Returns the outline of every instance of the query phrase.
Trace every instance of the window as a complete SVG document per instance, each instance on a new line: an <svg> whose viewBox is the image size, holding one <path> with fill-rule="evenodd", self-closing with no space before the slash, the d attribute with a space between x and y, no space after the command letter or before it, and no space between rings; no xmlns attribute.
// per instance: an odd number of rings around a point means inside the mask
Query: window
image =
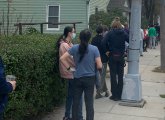
<svg viewBox="0 0 165 120"><path fill-rule="evenodd" d="M59 22L59 18L60 12L59 6L52 5L48 5L47 10L47 22L52 23L58 23ZM48 24L47 27L48 30L58 30L59 29L59 25Z"/></svg>

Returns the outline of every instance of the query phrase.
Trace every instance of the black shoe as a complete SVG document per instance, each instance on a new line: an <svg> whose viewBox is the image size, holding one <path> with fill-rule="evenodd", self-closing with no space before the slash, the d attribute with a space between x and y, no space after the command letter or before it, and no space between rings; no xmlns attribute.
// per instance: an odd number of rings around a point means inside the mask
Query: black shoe
<svg viewBox="0 0 165 120"><path fill-rule="evenodd" d="M97 93L95 97L95 99L98 99L104 97L99 93Z"/></svg>
<svg viewBox="0 0 165 120"><path fill-rule="evenodd" d="M119 101L121 100L121 97L118 97L116 98L118 102Z"/></svg>
<svg viewBox="0 0 165 120"><path fill-rule="evenodd" d="M113 96L111 96L108 98L114 101L119 101L120 99Z"/></svg>
<svg viewBox="0 0 165 120"><path fill-rule="evenodd" d="M116 98L114 96L110 96L109 99L114 100Z"/></svg>
<svg viewBox="0 0 165 120"><path fill-rule="evenodd" d="M63 117L63 120L73 120L71 118L67 117Z"/></svg>

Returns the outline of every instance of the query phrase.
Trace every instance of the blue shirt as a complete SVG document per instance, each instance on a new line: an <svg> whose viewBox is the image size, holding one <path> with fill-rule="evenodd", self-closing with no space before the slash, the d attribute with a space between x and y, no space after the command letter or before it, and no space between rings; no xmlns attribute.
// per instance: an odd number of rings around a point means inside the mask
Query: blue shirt
<svg viewBox="0 0 165 120"><path fill-rule="evenodd" d="M100 55L99 51L97 47L89 44L87 49L87 53L84 56L81 62L79 62L80 56L78 49L79 49L79 45L77 45L79 44L75 45L68 51L71 56L72 54L75 63L76 69L75 67L76 71L74 73L74 78L77 78L91 76L95 76L97 70L96 69L96 62L95 62L97 57L100 57Z"/></svg>

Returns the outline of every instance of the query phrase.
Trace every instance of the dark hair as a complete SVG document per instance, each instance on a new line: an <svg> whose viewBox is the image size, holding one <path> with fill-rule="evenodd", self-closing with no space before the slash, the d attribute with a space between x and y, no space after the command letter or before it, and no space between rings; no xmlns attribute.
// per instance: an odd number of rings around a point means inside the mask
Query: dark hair
<svg viewBox="0 0 165 120"><path fill-rule="evenodd" d="M96 29L97 34L103 33L103 26L99 25Z"/></svg>
<svg viewBox="0 0 165 120"><path fill-rule="evenodd" d="M103 32L109 31L109 27L108 29L107 25L103 25Z"/></svg>
<svg viewBox="0 0 165 120"><path fill-rule="evenodd" d="M151 23L150 27L154 27L153 23L152 25Z"/></svg>
<svg viewBox="0 0 165 120"><path fill-rule="evenodd" d="M57 46L55 47L59 49L61 40L65 40L65 39L68 35L69 32L72 32L73 28L74 27L68 26L64 28L64 32L63 33L58 39L55 46Z"/></svg>
<svg viewBox="0 0 165 120"><path fill-rule="evenodd" d="M81 62L84 56L87 51L88 43L91 37L91 32L87 29L81 31L79 36L80 40L79 51L78 51L80 55L79 63L80 62Z"/></svg>

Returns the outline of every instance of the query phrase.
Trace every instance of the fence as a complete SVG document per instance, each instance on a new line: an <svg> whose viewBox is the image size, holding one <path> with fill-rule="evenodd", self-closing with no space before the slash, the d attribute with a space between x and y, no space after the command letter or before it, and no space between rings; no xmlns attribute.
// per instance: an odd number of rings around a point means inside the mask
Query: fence
<svg viewBox="0 0 165 120"><path fill-rule="evenodd" d="M18 23L13 25L18 27L19 35L22 35L23 32L22 31L23 26L30 25L39 25L40 27L40 33L43 34L43 25L48 24L57 25L68 24L72 24L75 30L76 30L76 24L80 24L83 22L71 22L57 23L44 22L42 23Z"/></svg>

